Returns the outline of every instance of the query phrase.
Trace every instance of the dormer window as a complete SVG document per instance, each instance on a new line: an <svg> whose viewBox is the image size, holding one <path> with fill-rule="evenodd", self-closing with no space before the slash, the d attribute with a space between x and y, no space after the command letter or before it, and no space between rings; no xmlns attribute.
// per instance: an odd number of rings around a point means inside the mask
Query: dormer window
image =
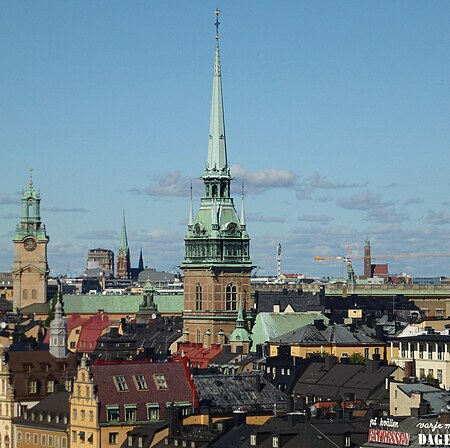
<svg viewBox="0 0 450 448"><path fill-rule="evenodd" d="M272 447L275 448L279 448L279 438L278 436L274 436L272 439Z"/></svg>
<svg viewBox="0 0 450 448"><path fill-rule="evenodd" d="M250 445L252 446L256 446L257 442L257 438L255 434L251 434L253 435L250 435Z"/></svg>
<svg viewBox="0 0 450 448"><path fill-rule="evenodd" d="M29 394L36 394L37 392L37 380L33 379L30 379L28 383L28 390Z"/></svg>

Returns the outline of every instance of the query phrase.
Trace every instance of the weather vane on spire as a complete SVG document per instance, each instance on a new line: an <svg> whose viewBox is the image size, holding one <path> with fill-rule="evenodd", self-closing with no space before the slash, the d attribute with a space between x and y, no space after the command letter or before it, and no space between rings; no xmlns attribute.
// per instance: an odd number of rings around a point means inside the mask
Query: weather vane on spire
<svg viewBox="0 0 450 448"><path fill-rule="evenodd" d="M220 11L221 10L217 9L215 11L216 16L216 20L215 24L216 28L216 35L215 37L217 41L219 38L219 27L220 23L218 17L219 19Z"/></svg>
<svg viewBox="0 0 450 448"><path fill-rule="evenodd" d="M32 176L33 172L33 168L30 168L30 177L29 184L30 190L32 189L33 185L33 181Z"/></svg>

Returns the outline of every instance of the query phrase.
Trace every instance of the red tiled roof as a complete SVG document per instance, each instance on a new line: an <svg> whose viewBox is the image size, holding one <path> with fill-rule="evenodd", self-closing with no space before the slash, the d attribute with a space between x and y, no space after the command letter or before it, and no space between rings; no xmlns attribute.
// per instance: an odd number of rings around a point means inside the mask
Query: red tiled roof
<svg viewBox="0 0 450 448"><path fill-rule="evenodd" d="M194 367L206 368L211 361L222 353L222 349L219 344L212 344L210 349L204 348L202 344L190 343L180 343L178 349L179 354L183 353L185 359L187 360L188 364Z"/></svg>
<svg viewBox="0 0 450 448"><path fill-rule="evenodd" d="M67 326L68 334L70 335L72 331L78 328L80 329L80 333L76 350L80 352L91 352L95 349L97 340L110 325L111 323L107 314L103 312L99 312L99 313L89 318L83 318L78 314L71 315L67 320ZM48 331L43 342L49 343L49 333Z"/></svg>
<svg viewBox="0 0 450 448"><path fill-rule="evenodd" d="M164 410L168 402L196 402L196 391L190 378L190 374L184 362L170 362L153 363L146 361L100 362L96 360L92 366L93 380L97 388L97 396L100 403L99 423L107 422L107 405L119 406L119 421L125 421L125 405L136 405L137 420L142 421L147 420L147 404L159 404L161 418L164 416ZM147 390L138 390L134 379L134 375L144 375L147 386ZM116 376L124 376L127 387L127 391L118 391L114 378ZM167 389L158 389L155 376L162 373L167 384Z"/></svg>
<svg viewBox="0 0 450 448"><path fill-rule="evenodd" d="M388 264L386 263L384 264L373 264L372 267L373 271L373 275L388 275Z"/></svg>

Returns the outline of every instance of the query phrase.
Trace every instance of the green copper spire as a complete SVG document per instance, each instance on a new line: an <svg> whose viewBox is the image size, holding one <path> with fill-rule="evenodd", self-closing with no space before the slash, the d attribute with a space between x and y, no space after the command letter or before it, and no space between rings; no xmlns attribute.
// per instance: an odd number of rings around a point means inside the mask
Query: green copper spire
<svg viewBox="0 0 450 448"><path fill-rule="evenodd" d="M22 196L21 200L22 204L22 212L20 222L16 228L16 233L13 240L20 240L28 236L33 236L40 240L50 240L46 234L45 225L42 223L40 213L40 202L41 200L40 193L34 189L32 175L32 169L30 169L29 188L22 191Z"/></svg>
<svg viewBox="0 0 450 448"><path fill-rule="evenodd" d="M185 238L185 257L182 267L219 266L239 267L250 270L251 264L249 245L250 241L245 224L245 214L238 215L234 206L234 202L230 192L231 177L228 165L225 138L225 126L224 121L218 36L218 18L220 11L216 10L216 39L210 125L210 131L208 145L208 158L203 176L204 188L204 195L201 199L200 208L195 216L193 212L192 197L192 188L191 193L188 228Z"/></svg>
<svg viewBox="0 0 450 448"><path fill-rule="evenodd" d="M236 321L236 326L230 336L230 342L250 342L251 339L249 333L245 327L245 321L243 313L242 304L240 300L239 305L238 315Z"/></svg>
<svg viewBox="0 0 450 448"><path fill-rule="evenodd" d="M123 219L121 233L121 238L119 248L119 255L121 252L128 255L129 250L126 227L125 214L125 210L123 210Z"/></svg>
<svg viewBox="0 0 450 448"><path fill-rule="evenodd" d="M229 176L227 157L224 116L222 90L220 58L218 27L219 23L218 18L220 11L216 9L216 43L214 65L214 72L212 94L210 122L208 152L208 156L205 175L222 175Z"/></svg>

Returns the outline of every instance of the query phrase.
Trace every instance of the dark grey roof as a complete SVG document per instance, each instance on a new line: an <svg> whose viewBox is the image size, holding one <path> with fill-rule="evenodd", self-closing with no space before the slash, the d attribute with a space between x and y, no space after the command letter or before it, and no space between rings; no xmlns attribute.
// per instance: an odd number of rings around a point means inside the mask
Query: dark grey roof
<svg viewBox="0 0 450 448"><path fill-rule="evenodd" d="M216 408L236 409L242 407L249 409L259 407L266 409L273 409L274 403L281 407L285 406L286 400L286 395L258 374L228 375L215 374L213 375L194 375L193 380L197 390L199 400L207 403Z"/></svg>
<svg viewBox="0 0 450 448"><path fill-rule="evenodd" d="M313 363L308 366L305 371L300 377L294 389L295 395L313 395L324 399L331 398L343 397L348 394L355 393L356 399L363 400L368 400L374 392L378 391L380 384L384 384L386 378L390 377L396 370L398 366L386 366L382 365L376 368L375 361L369 361L367 365L336 364L327 370L324 364L320 363Z"/></svg>
<svg viewBox="0 0 450 448"><path fill-rule="evenodd" d="M295 312L316 311L323 311L323 302L324 300L318 292L304 292L300 290L298 291L263 291L259 290L255 291L256 312L273 312L273 308L275 304L280 305L280 311L283 312L289 305L293 308Z"/></svg>

